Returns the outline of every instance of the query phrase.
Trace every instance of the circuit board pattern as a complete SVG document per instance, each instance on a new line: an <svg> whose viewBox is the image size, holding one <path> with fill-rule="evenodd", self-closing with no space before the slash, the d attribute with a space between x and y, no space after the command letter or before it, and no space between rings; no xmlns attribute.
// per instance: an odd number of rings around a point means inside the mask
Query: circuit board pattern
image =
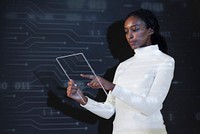
<svg viewBox="0 0 200 134"><path fill-rule="evenodd" d="M199 133L200 123L200 95L198 90L200 89L198 77L199 73L199 58L200 24L198 12L200 3L196 0L171 0L167 1L151 0L153 1L137 0L133 1L127 0L62 0L58 1L54 0L6 0L1 4L2 12L1 33L3 37L1 40L1 77L0 82L1 104L1 134L20 134L24 133L43 134L98 134L98 117L83 109L74 101L65 96L66 77L59 66L56 62L56 57L77 53L84 53L97 75L103 75L107 69L118 63L112 56L108 48L106 37L107 28L114 22L122 19L131 11L138 8L146 8L152 10L158 17L160 22L162 35L168 40L169 54L175 58L176 64L175 77L172 84L171 89L164 106L163 112L165 121L169 134L195 134Z"/></svg>

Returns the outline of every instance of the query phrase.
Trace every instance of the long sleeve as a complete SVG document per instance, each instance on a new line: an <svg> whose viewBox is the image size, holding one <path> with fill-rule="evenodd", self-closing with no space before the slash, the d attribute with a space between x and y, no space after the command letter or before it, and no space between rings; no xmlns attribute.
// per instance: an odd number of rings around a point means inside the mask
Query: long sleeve
<svg viewBox="0 0 200 134"><path fill-rule="evenodd" d="M135 49L135 55L120 64L117 68L114 78L113 82L115 85L114 90L110 91L105 102L103 103L92 100L88 98L87 104L83 106L90 111L104 118L110 118L115 112L115 118L113 122L113 134L132 134L133 132L137 134L151 133L153 134L157 133L162 134L167 134L166 130L161 112L162 104L166 97L170 88L171 82L173 78L174 72L175 62L173 58L159 51L158 45L151 45L151 46Z"/></svg>
<svg viewBox="0 0 200 134"><path fill-rule="evenodd" d="M89 98L88 97L88 101L86 105L80 105L83 107L93 113L101 117L108 119L115 113L114 101L114 97L110 94L112 93L110 91L105 102L97 102Z"/></svg>
<svg viewBox="0 0 200 134"><path fill-rule="evenodd" d="M112 90L112 95L113 95L117 98L126 103L138 111L145 115L148 115L161 108L163 102L166 97L170 87L174 72L174 63L175 63L173 58L168 59L161 63L156 69L154 79L150 88L148 92L145 96L140 94L136 94L131 91L124 88L123 87L116 84L116 85L113 91Z"/></svg>

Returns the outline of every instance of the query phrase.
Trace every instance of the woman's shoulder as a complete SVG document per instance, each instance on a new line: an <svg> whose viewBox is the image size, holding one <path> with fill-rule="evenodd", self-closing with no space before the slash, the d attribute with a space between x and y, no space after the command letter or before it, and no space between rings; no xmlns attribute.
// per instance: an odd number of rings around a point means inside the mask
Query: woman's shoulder
<svg viewBox="0 0 200 134"><path fill-rule="evenodd" d="M119 68L123 69L121 68L126 68L131 62L133 58L133 56L129 58L120 63L117 68L119 69Z"/></svg>
<svg viewBox="0 0 200 134"><path fill-rule="evenodd" d="M171 55L167 54L164 53L160 51L160 52L158 56L158 59L159 57L160 61L167 62L175 62L175 60Z"/></svg>
<svg viewBox="0 0 200 134"><path fill-rule="evenodd" d="M133 59L135 57L133 56L129 58L120 63L120 64L125 65L129 64Z"/></svg>

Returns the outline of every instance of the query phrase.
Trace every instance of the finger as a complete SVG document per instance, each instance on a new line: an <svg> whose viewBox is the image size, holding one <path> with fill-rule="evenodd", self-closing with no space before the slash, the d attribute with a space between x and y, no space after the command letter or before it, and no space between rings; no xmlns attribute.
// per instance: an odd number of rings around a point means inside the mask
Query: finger
<svg viewBox="0 0 200 134"><path fill-rule="evenodd" d="M70 93L72 89L72 86L68 86L67 88L67 92L69 92Z"/></svg>
<svg viewBox="0 0 200 134"><path fill-rule="evenodd" d="M84 74L80 74L80 76L86 78L90 79L94 79L96 77L94 75Z"/></svg>
<svg viewBox="0 0 200 134"><path fill-rule="evenodd" d="M100 85L97 83L89 83L86 85L94 89L99 88L100 88Z"/></svg>
<svg viewBox="0 0 200 134"><path fill-rule="evenodd" d="M97 83L93 83L92 86L94 87L98 87L100 85Z"/></svg>
<svg viewBox="0 0 200 134"><path fill-rule="evenodd" d="M71 95L71 89L69 88L67 88L67 96L70 97Z"/></svg>
<svg viewBox="0 0 200 134"><path fill-rule="evenodd" d="M71 96L77 92L77 89L72 87L68 87L67 90L67 96L71 97Z"/></svg>
<svg viewBox="0 0 200 134"><path fill-rule="evenodd" d="M93 79L90 83L92 85L99 85L99 81L97 79Z"/></svg>
<svg viewBox="0 0 200 134"><path fill-rule="evenodd" d="M76 89L72 89L71 92L71 94L74 94L78 91Z"/></svg>
<svg viewBox="0 0 200 134"><path fill-rule="evenodd" d="M72 92L70 91L75 90L77 89L72 86L68 86L67 89L67 91Z"/></svg>
<svg viewBox="0 0 200 134"><path fill-rule="evenodd" d="M70 79L69 83L68 81L68 86L70 86L77 87L78 86L74 81Z"/></svg>
<svg viewBox="0 0 200 134"><path fill-rule="evenodd" d="M71 78L68 82L68 86L70 86L74 85L74 82Z"/></svg>
<svg viewBox="0 0 200 134"><path fill-rule="evenodd" d="M95 82L95 79L92 80L86 84L89 86L93 86Z"/></svg>

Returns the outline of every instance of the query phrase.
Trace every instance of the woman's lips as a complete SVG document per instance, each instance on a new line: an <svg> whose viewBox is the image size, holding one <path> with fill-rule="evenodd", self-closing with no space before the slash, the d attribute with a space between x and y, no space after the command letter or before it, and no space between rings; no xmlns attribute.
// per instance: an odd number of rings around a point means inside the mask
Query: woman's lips
<svg viewBox="0 0 200 134"><path fill-rule="evenodd" d="M135 43L135 41L129 41L130 46L131 45L134 45Z"/></svg>

